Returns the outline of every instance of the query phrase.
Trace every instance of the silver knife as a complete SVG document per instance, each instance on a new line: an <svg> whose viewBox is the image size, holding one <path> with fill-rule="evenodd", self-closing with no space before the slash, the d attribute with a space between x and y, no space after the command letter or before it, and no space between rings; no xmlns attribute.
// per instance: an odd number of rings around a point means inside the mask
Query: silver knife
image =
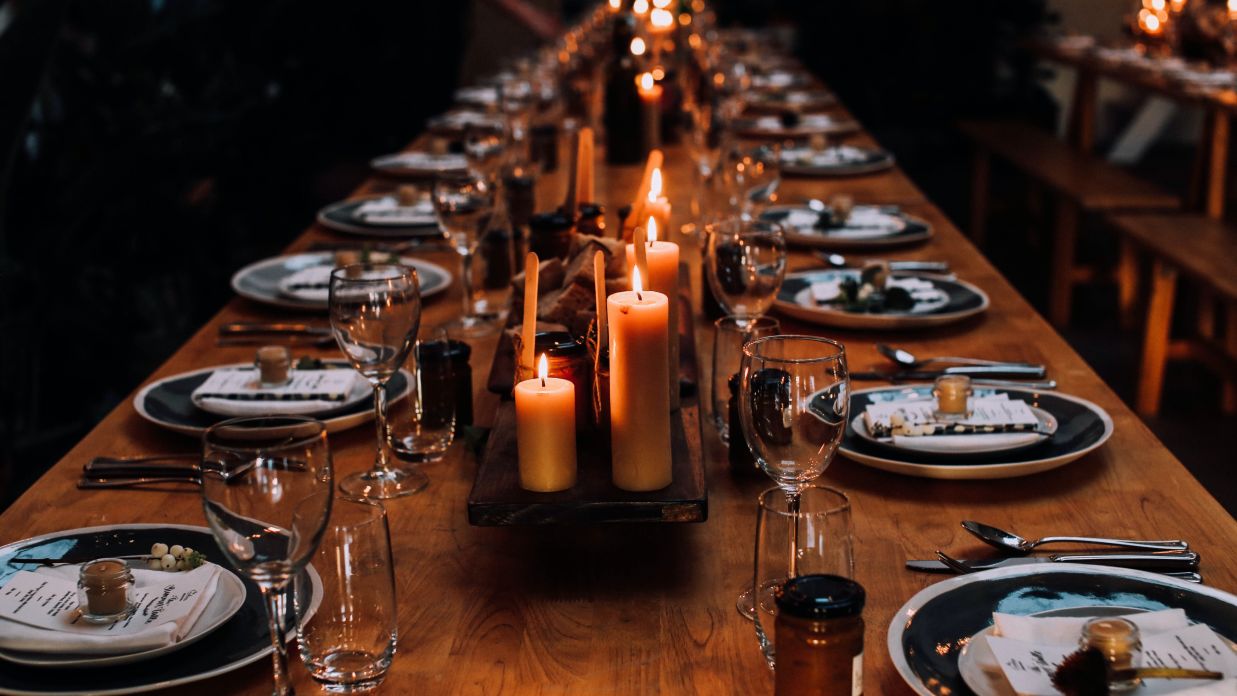
<svg viewBox="0 0 1237 696"><path fill-rule="evenodd" d="M1198 568L1200 557L1195 551L1176 553L1101 553L1057 554L1035 557L1009 557L974 559L957 559L963 564L976 571L1033 564L1052 563L1090 564L1112 566L1153 571L1193 571ZM951 573L957 572L940 559L926 560L908 560L905 565L908 569L926 572Z"/></svg>

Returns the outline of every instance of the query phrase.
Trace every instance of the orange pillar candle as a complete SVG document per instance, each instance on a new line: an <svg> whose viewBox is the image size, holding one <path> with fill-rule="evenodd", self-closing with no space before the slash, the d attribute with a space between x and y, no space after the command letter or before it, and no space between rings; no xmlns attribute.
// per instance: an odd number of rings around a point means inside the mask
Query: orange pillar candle
<svg viewBox="0 0 1237 696"><path fill-rule="evenodd" d="M539 359L538 376L521 382L514 389L517 426L518 465L521 488L537 492L552 492L566 490L575 485L577 473L575 429L575 390L572 382L565 379L547 377L548 370L547 357L543 354Z"/></svg>
<svg viewBox="0 0 1237 696"><path fill-rule="evenodd" d="M669 237L671 206L663 191L663 179L660 167L654 169L650 178L650 184L645 205L641 212L641 216L648 216L656 219L659 229L663 235ZM660 288L653 288L661 292Z"/></svg>
<svg viewBox="0 0 1237 696"><path fill-rule="evenodd" d="M660 103L664 88L657 84L651 72L646 72L639 75L636 79L636 85L641 103L643 148L650 149L660 147L661 142L660 123Z"/></svg>
<svg viewBox="0 0 1237 696"><path fill-rule="evenodd" d="M609 327L612 480L616 487L630 491L652 491L667 487L672 481L672 461L669 394L665 386L668 382L669 324L669 301L663 293L643 290L639 272L633 273L633 290L611 294L607 300Z"/></svg>
<svg viewBox="0 0 1237 696"><path fill-rule="evenodd" d="M660 224L651 216L647 221L646 234L647 242L644 246L647 260L647 288L665 295L668 299L677 300L678 288L679 248L677 244L659 239ZM669 339L668 370L670 404L671 410L676 410L680 407L678 378L679 352L679 302L670 300L668 317ZM628 269L636 269L635 243L626 246Z"/></svg>

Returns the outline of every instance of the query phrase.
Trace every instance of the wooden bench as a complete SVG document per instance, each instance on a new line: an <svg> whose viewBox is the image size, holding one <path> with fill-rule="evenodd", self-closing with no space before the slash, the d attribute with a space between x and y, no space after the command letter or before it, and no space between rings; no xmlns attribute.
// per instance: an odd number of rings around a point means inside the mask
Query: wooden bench
<svg viewBox="0 0 1237 696"><path fill-rule="evenodd" d="M1150 211L1174 210L1181 208L1181 198L1100 159L1082 153L1045 131L1030 124L1013 121L962 122L958 128L975 143L970 236L976 244L982 246L985 236L990 158L994 154L1005 160L1053 193L1057 197L1050 288L1049 319L1059 327L1068 325L1074 284L1093 278L1092 272L1075 264L1075 249L1081 212Z"/></svg>
<svg viewBox="0 0 1237 696"><path fill-rule="evenodd" d="M1110 215L1109 222L1128 243L1134 253L1151 257L1152 265L1136 410L1143 416L1154 416L1159 409L1165 366L1168 359L1191 358L1208 365L1225 379L1223 407L1226 412L1237 412L1237 230L1208 217L1191 214ZM1175 340L1170 337L1177 281L1182 275L1197 287L1199 296L1198 319L1193 336ZM1221 312L1224 318L1222 332L1217 319Z"/></svg>

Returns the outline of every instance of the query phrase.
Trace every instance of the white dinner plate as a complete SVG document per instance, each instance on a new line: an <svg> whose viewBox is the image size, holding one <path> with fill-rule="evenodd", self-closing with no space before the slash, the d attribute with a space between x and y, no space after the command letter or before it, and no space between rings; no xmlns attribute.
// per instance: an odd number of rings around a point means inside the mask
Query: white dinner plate
<svg viewBox="0 0 1237 696"><path fill-rule="evenodd" d="M811 294L811 283L831 281L846 277L859 278L859 269L834 269L805 271L787 274L775 300L774 306L779 312L797 319L824 326L858 329L894 330L927 328L956 323L984 312L989 305L989 297L977 287L964 281L929 275L922 276L945 294L938 300L917 303L910 311L890 311L878 313L853 312L829 305L817 305ZM893 272L895 278L909 277L916 274Z"/></svg>
<svg viewBox="0 0 1237 696"><path fill-rule="evenodd" d="M312 266L334 265L334 254L330 252L311 252L269 258L247 265L232 275L231 286L237 294L260 303L288 309L315 310L327 310L327 302L296 298L281 292L280 285L283 280L292 274ZM434 263L413 257L400 257L400 264L416 269L422 298L429 297L445 290L451 284L452 274L448 270Z"/></svg>
<svg viewBox="0 0 1237 696"><path fill-rule="evenodd" d="M337 202L329 205L320 210L317 216L318 223L335 231L357 236L373 238L394 238L401 239L418 238L435 239L444 236L438 226L436 216L432 214L416 221L398 224L378 223L369 222L358 217L356 213L361 206L370 201L391 197L388 194L351 199Z"/></svg>

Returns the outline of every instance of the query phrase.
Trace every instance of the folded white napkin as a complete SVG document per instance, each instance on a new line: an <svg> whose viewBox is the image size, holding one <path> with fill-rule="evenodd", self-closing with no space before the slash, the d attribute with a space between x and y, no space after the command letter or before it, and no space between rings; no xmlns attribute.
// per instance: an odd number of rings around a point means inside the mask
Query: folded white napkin
<svg viewBox="0 0 1237 696"><path fill-rule="evenodd" d="M865 149L847 145L825 147L820 150L809 148L790 148L782 150L782 159L785 163L819 167L823 167L862 163L872 158L872 152Z"/></svg>
<svg viewBox="0 0 1237 696"><path fill-rule="evenodd" d="M411 205L401 205L395 197L386 196L367 201L353 211L353 217L369 224L399 226L413 226L434 225L437 221L432 200L422 199Z"/></svg>
<svg viewBox="0 0 1237 696"><path fill-rule="evenodd" d="M0 648L18 651L94 655L111 655L138 652L163 647L180 641L189 633L208 605L218 586L220 567L210 562L190 571L173 573L140 569L134 570L136 596L142 599L135 614L126 621L107 625L92 625L75 619L76 612L66 612L56 629L43 628L0 617ZM80 566L71 565L39 569L33 573L19 573L9 578L9 584L24 576L46 576L58 583L56 590L76 592L75 585Z"/></svg>
<svg viewBox="0 0 1237 696"><path fill-rule="evenodd" d="M215 371L190 395L194 404L208 412L231 416L262 415L301 415L317 413L342 406L356 397L359 385L356 372L347 369L309 370L290 370L290 383L274 387L261 387L256 369L225 369Z"/></svg>
<svg viewBox="0 0 1237 696"><path fill-rule="evenodd" d="M930 281L916 277L902 277L887 280L886 287L899 287L907 291L916 304L909 312L913 313L921 313L934 310L948 303L948 294L938 288ZM834 278L813 282L810 287L812 298L816 303L829 303L841 296L841 285L845 278L841 277Z"/></svg>
<svg viewBox="0 0 1237 696"><path fill-rule="evenodd" d="M1121 617L1138 625L1143 647L1142 665L1162 665L1219 671L1227 676L1219 681L1144 679L1138 693L1152 696L1171 693L1177 696L1232 696L1237 690L1237 656L1226 641L1203 625L1191 625L1184 612L1178 608L1160 611L1128 614ZM1033 617L994 613L995 633L985 638L997 664L1018 696L1054 696L1059 693L1050 683L1051 674L1066 656L1077 650L1085 617Z"/></svg>
<svg viewBox="0 0 1237 696"><path fill-rule="evenodd" d="M329 301L330 274L335 269L330 265L318 265L307 267L286 276L279 281L279 290L281 294L298 299L312 302L325 303Z"/></svg>
<svg viewBox="0 0 1237 696"><path fill-rule="evenodd" d="M464 171L469 164L466 155L459 153L444 153L440 154L422 151L410 151L383 156L374 160L374 166L381 168L400 168L421 171L445 172L456 171Z"/></svg>
<svg viewBox="0 0 1237 696"><path fill-rule="evenodd" d="M820 229L816 227L819 217L816 212L805 208L791 209L783 222L801 233L822 235L834 238L856 239L884 237L899 232L905 228L906 222L900 216L886 212L877 206L854 206L843 227L826 229Z"/></svg>
<svg viewBox="0 0 1237 696"><path fill-rule="evenodd" d="M826 114L809 114L801 116L799 121L796 125L789 127L784 126L779 116L763 116L756 119L752 124L752 130L773 132L784 131L828 130L835 127L841 122Z"/></svg>

